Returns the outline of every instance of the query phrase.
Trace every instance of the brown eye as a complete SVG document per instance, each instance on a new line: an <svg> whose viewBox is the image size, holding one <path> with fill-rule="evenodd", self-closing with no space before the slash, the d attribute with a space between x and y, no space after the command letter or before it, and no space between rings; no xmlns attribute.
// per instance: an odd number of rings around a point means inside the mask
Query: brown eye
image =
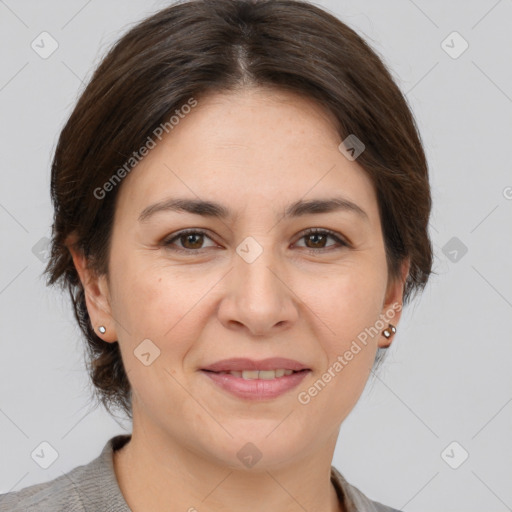
<svg viewBox="0 0 512 512"><path fill-rule="evenodd" d="M317 229L312 229L304 233L301 239L304 239L306 244L306 248L310 250L310 252L320 252L324 249L328 249L336 246L337 245L325 246L328 238L334 239L339 245L346 247L350 246L349 244L332 232L327 230Z"/></svg>
<svg viewBox="0 0 512 512"><path fill-rule="evenodd" d="M163 241L163 246L171 250L179 252L200 252L203 248L205 238L211 240L209 236L203 230L186 230L188 231L183 231L168 239ZM178 241L181 245L175 246L175 241Z"/></svg>
<svg viewBox="0 0 512 512"><path fill-rule="evenodd" d="M180 235L179 239L184 247L190 249L200 249L203 242L204 235L197 233L188 234Z"/></svg>
<svg viewBox="0 0 512 512"><path fill-rule="evenodd" d="M163 241L162 245L166 248L173 251L183 253L199 253L208 248L203 246L206 239L211 240L205 231L197 229L196 230L190 229L178 233ZM299 240L304 239L306 244L305 248L308 252L315 253L319 253L327 251L341 247L348 247L351 245L329 230L314 228L304 233ZM326 245L328 238L332 239L337 243L333 245Z"/></svg>
<svg viewBox="0 0 512 512"><path fill-rule="evenodd" d="M306 244L310 242L313 246L312 247L308 246L310 248L323 248L325 247L325 243L327 239L330 235L323 234L317 233L313 233L305 236Z"/></svg>

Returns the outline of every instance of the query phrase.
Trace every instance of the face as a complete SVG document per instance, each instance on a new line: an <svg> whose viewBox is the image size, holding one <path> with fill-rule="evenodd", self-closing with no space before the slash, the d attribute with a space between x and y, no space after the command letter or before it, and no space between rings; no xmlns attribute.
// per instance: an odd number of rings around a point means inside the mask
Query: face
<svg viewBox="0 0 512 512"><path fill-rule="evenodd" d="M371 181L356 161L349 161L338 149L341 140L329 115L313 102L289 93L257 90L207 96L163 138L121 183L115 216L107 282L103 275L87 292L87 303L93 325L107 325L106 342L118 340L133 392L133 421L155 436L181 446L212 461L241 465L236 453L249 441L265 456L259 464L282 464L334 447L340 425L360 398L379 347L390 344L380 333L390 322L397 325L403 289L401 281L389 281L376 195ZM299 362L307 371L256 383L234 376L210 375L203 369L225 359L246 358L258 361L277 356ZM175 199L215 202L227 213L222 217L210 207L194 211L148 207ZM353 207L311 208L311 201L342 199ZM290 206L300 201L306 204L292 211ZM287 368L281 361L274 368ZM268 393L253 393L255 387Z"/></svg>

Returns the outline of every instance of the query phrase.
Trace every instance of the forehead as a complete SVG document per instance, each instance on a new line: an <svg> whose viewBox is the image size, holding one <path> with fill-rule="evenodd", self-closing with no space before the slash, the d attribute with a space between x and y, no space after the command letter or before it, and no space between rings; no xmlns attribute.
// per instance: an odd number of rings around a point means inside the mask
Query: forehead
<svg viewBox="0 0 512 512"><path fill-rule="evenodd" d="M249 207L282 210L284 205L298 200L331 196L336 192L358 204L372 217L378 214L373 184L363 168L354 161L350 161L337 149L341 141L334 116L313 101L293 93L271 90L250 89L234 93L215 93L197 99L198 105L187 114L180 117L178 122L155 146L123 181L117 206L126 215L138 216L148 205L172 196L207 199L226 204L232 211Z"/></svg>

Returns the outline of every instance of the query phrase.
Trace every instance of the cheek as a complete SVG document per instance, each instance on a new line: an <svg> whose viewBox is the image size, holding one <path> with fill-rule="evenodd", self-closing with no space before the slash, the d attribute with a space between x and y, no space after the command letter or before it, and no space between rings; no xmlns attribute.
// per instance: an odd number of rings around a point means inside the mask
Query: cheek
<svg viewBox="0 0 512 512"><path fill-rule="evenodd" d="M120 322L127 327L126 331L121 330L120 343L124 364L135 394L140 397L140 404L152 408L161 406L163 396L168 410L182 410L190 397L179 385L182 380L180 368L187 353L200 333L201 323L198 319L198 302L212 285L191 279L190 272L186 278L178 271L146 266L143 270L142 265L135 271L132 265L125 263L117 268L117 294L118 299L116 312L119 316ZM121 276L131 276L129 280ZM144 354L149 354L144 361Z"/></svg>
<svg viewBox="0 0 512 512"><path fill-rule="evenodd" d="M327 339L335 347L341 348L366 328L374 324L380 314L385 291L385 284L379 265L351 265L329 272L329 276L316 276L301 283L297 282L297 289L301 290L298 294L306 306L305 313L311 317L313 311L324 335L319 338Z"/></svg>
<svg viewBox="0 0 512 512"><path fill-rule="evenodd" d="M330 286L317 288L315 293L311 292L305 302L315 314L308 313L317 328L315 335L317 342L325 356L323 364L307 387L301 388L300 403L305 405L304 411L313 411L326 415L333 424L342 422L354 407L362 393L366 384L375 359L379 334L372 328L379 318L382 292L378 276L358 273L354 271L332 280Z"/></svg>
<svg viewBox="0 0 512 512"><path fill-rule="evenodd" d="M149 338L155 341L174 336L173 332L178 331L187 315L193 315L195 307L212 286L198 278L198 273L184 272L177 267L172 268L150 263L141 258L127 258L117 264L114 276L116 297L114 313L126 327L133 344L139 339Z"/></svg>
<svg viewBox="0 0 512 512"><path fill-rule="evenodd" d="M346 416L357 401L365 386L375 359L380 331L374 327L381 313L381 306L385 290L385 278L380 271L383 267L375 264L345 266L326 280L316 279L316 286L303 286L301 297L307 306L306 313L316 327L314 335L325 357L317 377L321 381L311 389L303 391L316 402L316 408L329 408L333 403L338 404L332 410L333 419L341 420Z"/></svg>

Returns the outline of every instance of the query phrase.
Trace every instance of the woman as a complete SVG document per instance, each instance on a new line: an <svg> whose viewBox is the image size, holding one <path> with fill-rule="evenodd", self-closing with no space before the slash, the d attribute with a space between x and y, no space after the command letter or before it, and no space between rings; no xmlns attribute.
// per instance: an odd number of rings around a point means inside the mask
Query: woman
<svg viewBox="0 0 512 512"><path fill-rule="evenodd" d="M395 510L378 503L347 482L331 464L340 426L358 401L372 369L393 340L403 305L428 282L433 255L427 229L431 205L427 164L415 123L406 101L380 59L356 33L333 16L309 3L291 0L198 0L170 6L139 24L118 41L99 66L60 135L53 162L51 190L55 213L48 283L67 286L90 353L89 371L100 401L109 409L120 406L134 422L132 434L112 437L97 458L57 479L0 496L0 510L113 510L118 511L219 510L339 512Z"/></svg>

